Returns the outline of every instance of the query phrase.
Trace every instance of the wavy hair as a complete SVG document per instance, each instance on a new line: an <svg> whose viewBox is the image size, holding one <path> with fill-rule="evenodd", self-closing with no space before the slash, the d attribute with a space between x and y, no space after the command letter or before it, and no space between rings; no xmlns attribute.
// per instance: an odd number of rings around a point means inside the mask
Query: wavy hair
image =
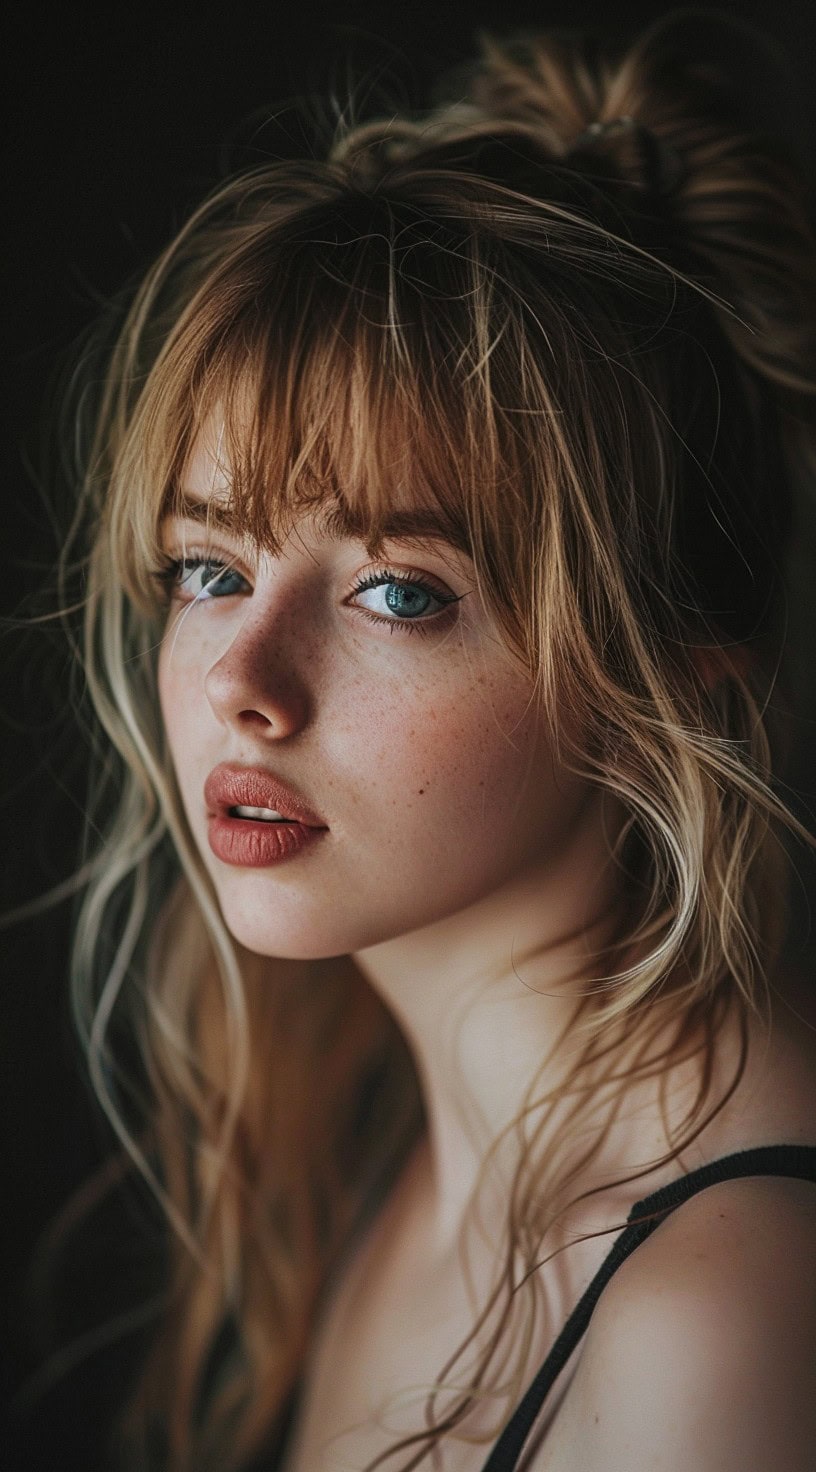
<svg viewBox="0 0 816 1472"><path fill-rule="evenodd" d="M519 1389L535 1304L535 1269L572 1184L596 1154L630 1084L699 1054L700 1087L664 1165L722 1108L745 1068L748 1014L764 1019L784 939L789 870L784 833L812 840L778 795L785 731L772 726L785 644L785 573L797 487L812 492L815 259L803 188L785 148L758 127L721 57L735 34L708 12L676 12L618 51L561 32L482 42L481 55L424 114L370 122L340 119L323 160L270 161L226 181L193 214L138 288L108 362L65 569L85 535L83 669L102 734L72 969L76 1013L95 1090L124 1146L161 1201L168 1221L168 1272L160 1325L122 1426L128 1465L188 1472L241 1467L282 1424L328 1284L424 1127L423 1103L410 1053L393 1019L348 959L312 962L253 957L231 939L186 823L159 718L155 663L166 614L158 593L159 529L200 426L218 412L237 527L273 553L303 510L325 502L376 551L387 514L407 497L435 514L444 533L473 557L477 586L560 744L560 761L623 800L629 819L615 853L631 897L616 970L589 979L574 1011L570 1075L553 1095L531 1089L516 1128L522 1146L493 1287L472 1333L436 1377L418 1427L367 1465L417 1466L443 1438L468 1437L474 1408L493 1395L498 1429ZM736 1013L744 1045L729 1092L711 1106L711 1073L721 1026ZM553 1144L544 1127L557 1107L569 1128ZM591 1145L564 1163L592 1112Z"/></svg>

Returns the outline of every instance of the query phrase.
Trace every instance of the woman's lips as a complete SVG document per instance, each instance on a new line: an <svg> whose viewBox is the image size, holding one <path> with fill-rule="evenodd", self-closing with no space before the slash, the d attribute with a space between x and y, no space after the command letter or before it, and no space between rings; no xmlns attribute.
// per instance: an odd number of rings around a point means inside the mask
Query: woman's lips
<svg viewBox="0 0 816 1472"><path fill-rule="evenodd" d="M224 763L216 767L206 780L204 791L208 822L208 840L213 853L225 863L240 867L268 867L295 856L314 844L328 829L321 819L288 784L260 768L250 768ZM281 814L279 819L238 816L234 810L239 808L264 809Z"/></svg>
<svg viewBox="0 0 816 1472"><path fill-rule="evenodd" d="M310 827L299 822L269 821L231 817L227 815L210 815L208 822L208 840L213 853L224 862L233 866L253 868L267 867L293 857L317 843L328 832L327 828Z"/></svg>
<svg viewBox="0 0 816 1472"><path fill-rule="evenodd" d="M226 816L236 807L263 808L278 812L286 819L309 828L320 830L328 827L292 787L263 769L238 766L234 764L222 763L209 774L204 787L204 798L209 816Z"/></svg>

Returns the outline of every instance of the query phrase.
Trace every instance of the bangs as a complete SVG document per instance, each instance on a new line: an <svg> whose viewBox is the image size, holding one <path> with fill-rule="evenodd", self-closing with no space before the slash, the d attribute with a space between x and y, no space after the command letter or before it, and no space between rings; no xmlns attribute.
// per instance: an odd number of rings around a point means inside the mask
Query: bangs
<svg viewBox="0 0 816 1472"><path fill-rule="evenodd" d="M210 488L185 484L193 451L205 431L220 489L211 513L238 537L277 555L298 517L314 511L329 532L360 538L375 557L386 538L436 535L472 557L501 503L502 540L506 540L515 505L523 527L525 455L509 398L519 394L519 344L511 353L516 369L497 396L494 350L504 334L496 329L490 302L495 289L478 257L475 236L448 230L449 240L440 240L440 224L413 209L401 220L392 203L368 198L315 209L285 240L263 237L231 260L189 306L149 383L152 409L141 432L146 501L154 536L162 516L183 513L187 491L202 499Z"/></svg>
<svg viewBox="0 0 816 1472"><path fill-rule="evenodd" d="M317 301L298 324L286 324L277 313L272 323L254 324L254 337L239 325L209 366L206 385L191 404L189 449L182 471L166 488L161 514L177 511L190 478L189 461L200 434L205 433L219 487L219 517L226 519L236 535L275 555L300 516L315 512L328 532L357 537L375 549L396 528L434 531L465 551L470 551L466 486L471 479L460 424L445 415L438 395L417 376L413 384L388 373L386 332L369 321L330 321ZM210 488L192 484L199 497Z"/></svg>

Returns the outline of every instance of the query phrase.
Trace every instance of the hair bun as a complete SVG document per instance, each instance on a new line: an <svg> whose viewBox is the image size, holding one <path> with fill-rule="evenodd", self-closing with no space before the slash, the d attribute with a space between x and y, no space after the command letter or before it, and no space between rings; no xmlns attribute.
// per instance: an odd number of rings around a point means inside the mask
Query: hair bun
<svg viewBox="0 0 816 1472"><path fill-rule="evenodd" d="M723 328L744 361L790 403L802 394L811 403L816 362L811 309L816 282L812 233L791 123L791 93L782 53L769 36L744 19L696 6L665 13L632 40L612 43L581 31L552 30L500 39L482 34L480 58L451 74L435 97L436 109L416 135L416 146L431 149L471 141L475 167L491 141L508 143L499 162L506 184L533 193L553 187L530 163L566 164L597 188L614 192L616 209L630 201L638 220L665 214L672 235L654 236L654 217L643 242L664 251L708 291Z"/></svg>
<svg viewBox="0 0 816 1472"><path fill-rule="evenodd" d="M424 137L444 139L446 130L488 130L526 136L549 159L577 161L582 155L604 164L601 174L663 196L679 190L686 200L697 199L696 181L725 157L746 170L756 161L761 169L784 151L771 141L785 125L789 101L782 65L769 37L740 18L689 6L663 15L630 41L608 41L590 32L560 29L525 33L501 39L482 33L479 58L451 72L434 99L438 103ZM700 187L709 196L712 179Z"/></svg>
<svg viewBox="0 0 816 1472"><path fill-rule="evenodd" d="M611 139L615 139L622 133L626 134L637 156L633 182L657 197L670 195L684 178L685 165L678 151L643 123L627 114L604 122L593 122L574 140L566 156L571 160L585 153L595 153Z"/></svg>

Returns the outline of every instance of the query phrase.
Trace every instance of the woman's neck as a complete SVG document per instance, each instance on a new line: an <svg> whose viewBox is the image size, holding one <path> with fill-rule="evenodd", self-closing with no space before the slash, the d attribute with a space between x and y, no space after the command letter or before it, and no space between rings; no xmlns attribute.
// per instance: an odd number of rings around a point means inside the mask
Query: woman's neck
<svg viewBox="0 0 816 1472"><path fill-rule="evenodd" d="M511 1128L531 1094L538 1100L558 1089L574 1061L575 1044L569 1029L589 982L614 968L610 946L618 941L623 903L618 873L609 857L609 806L597 793L555 859L550 853L546 868L530 869L474 905L438 923L355 954L354 962L392 1010L413 1052L428 1117L427 1169L435 1239L442 1253L454 1240L478 1189L488 1217L505 1206L519 1152L518 1133ZM492 1160L481 1188L482 1167L496 1140L508 1132Z"/></svg>

